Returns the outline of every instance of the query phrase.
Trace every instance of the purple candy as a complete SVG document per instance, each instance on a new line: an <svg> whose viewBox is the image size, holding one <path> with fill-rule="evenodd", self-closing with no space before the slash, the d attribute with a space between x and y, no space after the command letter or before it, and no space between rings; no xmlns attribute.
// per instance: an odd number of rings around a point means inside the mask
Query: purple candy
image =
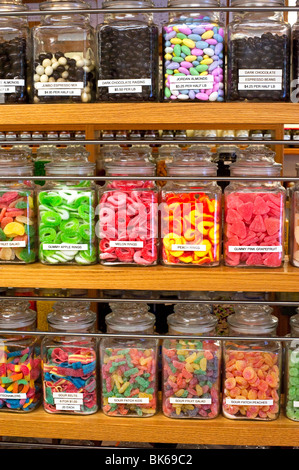
<svg viewBox="0 0 299 470"><path fill-rule="evenodd" d="M173 70L177 69L178 65L178 63L176 62L170 62L167 66L166 68L172 70Z"/></svg>
<svg viewBox="0 0 299 470"><path fill-rule="evenodd" d="M180 64L180 66L188 69L192 67L192 63L186 61L182 61Z"/></svg>
<svg viewBox="0 0 299 470"><path fill-rule="evenodd" d="M207 101L209 98L207 94L203 93L198 93L197 95L196 93L196 98L202 101Z"/></svg>
<svg viewBox="0 0 299 470"><path fill-rule="evenodd" d="M218 43L215 47L215 54L218 55L222 52L223 48L223 43Z"/></svg>
<svg viewBox="0 0 299 470"><path fill-rule="evenodd" d="M205 29L200 27L195 27L193 30L193 34L197 34L202 35L205 31Z"/></svg>
<svg viewBox="0 0 299 470"><path fill-rule="evenodd" d="M188 69L184 67L179 67L178 69L180 73L184 73L186 75L190 75L190 73Z"/></svg>
<svg viewBox="0 0 299 470"><path fill-rule="evenodd" d="M192 90L190 90L189 93L189 98L193 100L195 99L195 92Z"/></svg>
<svg viewBox="0 0 299 470"><path fill-rule="evenodd" d="M192 30L189 28L185 26L181 27L180 25L178 28L180 32L188 36L188 35L192 34Z"/></svg>
<svg viewBox="0 0 299 470"><path fill-rule="evenodd" d="M194 48L193 50L192 48L191 54L197 56L202 56L203 52L203 50L202 49Z"/></svg>
<svg viewBox="0 0 299 470"><path fill-rule="evenodd" d="M217 40L216 40L212 38L210 39L206 39L206 42L210 45L217 45Z"/></svg>
<svg viewBox="0 0 299 470"><path fill-rule="evenodd" d="M177 33L175 32L177 31L171 31L171 32L165 35L165 40L167 41L175 37Z"/></svg>

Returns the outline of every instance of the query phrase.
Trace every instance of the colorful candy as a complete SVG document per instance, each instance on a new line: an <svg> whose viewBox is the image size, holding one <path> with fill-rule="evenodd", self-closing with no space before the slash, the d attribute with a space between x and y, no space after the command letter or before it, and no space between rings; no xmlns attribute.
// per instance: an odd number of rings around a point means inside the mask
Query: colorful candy
<svg viewBox="0 0 299 470"><path fill-rule="evenodd" d="M293 421L299 421L299 350L298 346L299 346L298 340L295 339L299 337L299 316L298 313L290 317L291 337L295 340L287 341L285 350L286 354L285 369L285 406L286 416ZM296 312L299 312L297 308Z"/></svg>
<svg viewBox="0 0 299 470"><path fill-rule="evenodd" d="M174 18L170 23L163 27L163 42L164 64L163 70L165 79L164 100L195 101L203 102L208 101L212 102L219 101L224 101L224 87L223 83L224 71L224 29L211 17L198 14L197 17L187 16L182 13L178 18Z"/></svg>

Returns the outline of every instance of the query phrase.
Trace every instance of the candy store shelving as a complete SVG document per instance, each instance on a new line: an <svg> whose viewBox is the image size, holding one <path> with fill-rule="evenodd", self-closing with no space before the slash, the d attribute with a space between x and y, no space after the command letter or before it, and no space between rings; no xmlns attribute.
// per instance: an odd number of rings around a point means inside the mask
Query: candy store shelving
<svg viewBox="0 0 299 470"><path fill-rule="evenodd" d="M275 130L275 139L283 140L284 123L298 120L298 105L289 103L265 104L238 103L200 104L135 103L119 105L115 104L27 105L7 105L4 113L0 113L0 130L85 128L87 139L97 138L97 132L102 129L201 129L206 126L216 128L254 128L261 127ZM156 416L147 419L135 418L112 418L105 416L101 412L88 416L50 415L41 408L28 414L0 413L0 435L21 436L25 437L82 439L142 442L160 442L196 444L242 445L299 446L299 424L286 419L282 411L280 418L272 422L250 422L229 420L221 416L211 421L174 420L164 417L160 411ZM86 267L46 266L39 263L25 266L0 265L0 283L1 287L68 288L150 290L184 291L193 290L293 292L299 292L299 270L285 263L284 267L276 269L254 269L246 270L222 267L209 269L168 268L160 266L149 268L102 267L98 265ZM277 145L279 160L283 155L283 147Z"/></svg>

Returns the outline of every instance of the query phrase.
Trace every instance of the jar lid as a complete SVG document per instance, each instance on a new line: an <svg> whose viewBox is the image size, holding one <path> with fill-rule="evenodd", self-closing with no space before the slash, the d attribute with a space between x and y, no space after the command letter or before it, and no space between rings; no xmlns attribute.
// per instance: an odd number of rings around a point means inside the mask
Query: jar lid
<svg viewBox="0 0 299 470"><path fill-rule="evenodd" d="M36 321L36 312L29 308L30 303L28 301L19 299L9 300L2 299L0 305L0 329L8 329L24 328L33 325Z"/></svg>
<svg viewBox="0 0 299 470"><path fill-rule="evenodd" d="M120 305L116 305L110 304L110 308L112 305L112 312L105 316L105 321L107 326L113 331L125 333L133 333L143 332L149 329L153 330L156 319L155 315L148 311L148 307L142 303L134 302L130 303L123 303Z"/></svg>
<svg viewBox="0 0 299 470"><path fill-rule="evenodd" d="M48 314L47 319L50 326L57 330L72 331L85 330L94 326L96 321L96 316L95 312L91 311L89 302L71 301L57 301L53 306L53 310Z"/></svg>
<svg viewBox="0 0 299 470"><path fill-rule="evenodd" d="M175 144L162 144L159 148L158 150L159 156L169 155L171 156L179 152L181 152L181 149L179 145Z"/></svg>
<svg viewBox="0 0 299 470"><path fill-rule="evenodd" d="M217 148L217 153L218 155L224 153L232 153L237 154L237 158L240 154L240 149L238 146L234 145L222 145Z"/></svg>
<svg viewBox="0 0 299 470"><path fill-rule="evenodd" d="M189 8L194 7L206 7L204 6L211 7L219 7L219 3L220 4L218 0L200 0L196 1L192 0L190 2L185 0L186 1L181 2L180 0L168 0L168 6L171 7L180 7L184 8L185 7Z"/></svg>
<svg viewBox="0 0 299 470"><path fill-rule="evenodd" d="M28 9L28 5L25 5L21 2L23 1L16 0L12 1L6 0L1 0L0 3L0 11L10 11L8 12L15 11L27 11Z"/></svg>
<svg viewBox="0 0 299 470"><path fill-rule="evenodd" d="M49 176L93 176L95 173L95 162L90 162L83 156L78 153L74 152L73 154L68 153L63 150L59 154L58 158L51 162L45 165L46 175Z"/></svg>
<svg viewBox="0 0 299 470"><path fill-rule="evenodd" d="M212 314L209 305L201 304L186 304L183 303L175 305L174 309L174 313L169 315L167 318L167 322L169 327L182 333L197 334L202 334L209 331L213 330L217 324L217 320L216 316Z"/></svg>
<svg viewBox="0 0 299 470"><path fill-rule="evenodd" d="M166 164L168 174L171 176L184 176L188 175L201 176L217 176L217 165L211 161L211 153L204 151L196 151L190 152L188 150L179 154L175 155L173 161Z"/></svg>
<svg viewBox="0 0 299 470"><path fill-rule="evenodd" d="M234 7L267 7L284 6L286 1L282 0L266 0L262 1L250 0L239 0L231 0L231 6Z"/></svg>
<svg viewBox="0 0 299 470"><path fill-rule="evenodd" d="M240 333L252 335L257 335L273 333L276 329L278 324L278 318L272 315L273 310L271 307L262 305L255 304L245 305L240 304L240 305L234 307L235 313L228 316L227 321L230 327L236 330Z"/></svg>
<svg viewBox="0 0 299 470"><path fill-rule="evenodd" d="M108 8L106 9L121 8L127 9L134 8L134 9L141 8L152 8L154 7L154 3L152 1L148 0L105 0L102 5L102 9Z"/></svg>
<svg viewBox="0 0 299 470"><path fill-rule="evenodd" d="M55 146L57 145L48 144L50 145L41 145L41 146L37 148L36 153L37 156L43 156L50 153L51 154L58 153L59 151L59 149Z"/></svg>
<svg viewBox="0 0 299 470"><path fill-rule="evenodd" d="M156 171L156 165L144 159L142 155L140 155L136 152L123 152L116 155L116 158L106 163L105 166L108 176L114 175L131 176L154 176Z"/></svg>
<svg viewBox="0 0 299 470"><path fill-rule="evenodd" d="M51 11L56 10L66 10L77 9L81 10L86 9L90 9L91 7L89 4L82 0L49 0L51 1L47 1L40 4L40 10L47 10Z"/></svg>
<svg viewBox="0 0 299 470"><path fill-rule="evenodd" d="M60 153L67 157L71 157L77 160L78 159L88 161L88 158L90 154L83 145L77 144L71 144L73 145L68 145L65 149L61 149Z"/></svg>
<svg viewBox="0 0 299 470"><path fill-rule="evenodd" d="M30 155L23 150L14 148L8 149L0 148L0 175L9 176L33 176L33 165L28 158Z"/></svg>
<svg viewBox="0 0 299 470"><path fill-rule="evenodd" d="M281 164L275 162L275 153L268 147L264 145L249 145L247 148L241 151L235 163L231 164L230 168L232 176L249 176L247 175L256 176L274 176L272 177L280 176L281 172L282 166Z"/></svg>

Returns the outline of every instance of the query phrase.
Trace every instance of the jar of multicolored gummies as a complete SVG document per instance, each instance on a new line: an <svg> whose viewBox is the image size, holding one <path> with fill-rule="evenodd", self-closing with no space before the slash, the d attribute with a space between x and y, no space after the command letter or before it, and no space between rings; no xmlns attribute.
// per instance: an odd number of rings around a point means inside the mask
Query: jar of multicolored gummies
<svg viewBox="0 0 299 470"><path fill-rule="evenodd" d="M281 164L275 163L275 153L263 145L253 145L242 151L236 162L230 165L230 176L235 177L247 177L247 181L231 181L224 191L224 261L227 266L246 267L279 267L284 263L285 214L285 206L286 192L281 183L276 181L271 181L271 177L279 177L281 173ZM270 178L268 180L259 181L250 180L250 176Z"/></svg>
<svg viewBox="0 0 299 470"><path fill-rule="evenodd" d="M144 337L140 338L125 338L120 336L123 334L128 335L154 335L155 316L148 311L148 306L142 303L135 302L127 303L109 305L112 312L105 317L108 333L120 335L118 337L108 337L101 340L100 348L102 391L102 408L104 413L109 416L148 417L153 416L157 410L157 370L158 340Z"/></svg>
<svg viewBox="0 0 299 470"><path fill-rule="evenodd" d="M219 7L219 0L198 0L194 2L175 0L168 0L168 7L182 8L182 11L169 12L169 22L163 26L163 62L164 86L164 100L169 100L205 102L224 101L224 27L220 21L219 13L213 11L214 7ZM184 11L184 7L192 7L207 7L207 11L194 12Z"/></svg>
<svg viewBox="0 0 299 470"><path fill-rule="evenodd" d="M295 338L299 338L299 308L296 309L297 314L293 315L290 319L290 330L291 328L290 336L294 338L294 340L284 342L286 346L285 350L286 352L285 371L285 411L288 418L294 421L299 421L299 347L299 340Z"/></svg>
<svg viewBox="0 0 299 470"><path fill-rule="evenodd" d="M101 264L110 265L149 266L158 264L158 191L154 181L155 171L155 165L140 158L137 153L128 152L120 155L105 166L107 178L105 185L99 188L99 204L98 208L99 220L96 231L99 239L99 258ZM134 177L153 177L153 180L134 180ZM113 180L113 177L129 177L129 180Z"/></svg>
<svg viewBox="0 0 299 470"><path fill-rule="evenodd" d="M279 416L280 406L282 348L281 342L269 339L276 335L278 320L272 313L273 309L267 306L250 304L235 306L235 313L228 317L229 335L239 339L233 339L224 342L223 397L222 411L225 417L232 419L262 420L267 421L274 420ZM241 336L246 336L255 339L243 340ZM270 337L266 341L258 337Z"/></svg>
<svg viewBox="0 0 299 470"><path fill-rule="evenodd" d="M0 175L8 178L1 183L0 202L0 263L21 263L26 264L36 261L37 250L36 243L36 214L34 194L35 185L32 181L33 171L32 163L27 158L27 154L13 147L10 149L0 149ZM10 180L9 177L28 177L28 180Z"/></svg>
<svg viewBox="0 0 299 470"><path fill-rule="evenodd" d="M49 332L58 332L55 336L45 336L42 341L43 406L46 412L54 413L89 415L98 411L98 388L97 369L98 365L97 354L97 341L95 337L84 335L96 332L96 314L90 310L90 303L83 301L59 301L54 304L53 309L47 316ZM72 337L71 333L77 333Z"/></svg>
<svg viewBox="0 0 299 470"><path fill-rule="evenodd" d="M30 303L25 300L13 299L15 300L1 300L0 305L0 329L4 331L1 333L0 346L0 411L29 412L34 410L40 405L42 396L41 379L41 370L40 341L39 336L21 334L27 331L34 331L36 328L36 312L29 308ZM16 334L4 334L6 330L15 330Z"/></svg>
<svg viewBox="0 0 299 470"><path fill-rule="evenodd" d="M78 155L78 160L75 156L61 155L59 160L46 164L46 176L55 177L60 179L47 180L46 184L39 189L37 194L39 223L39 259L44 264L64 264L87 265L96 263L97 257L95 230L96 187L94 182L83 178L93 176L95 171L95 164L86 160ZM68 181L64 179L67 175L78 179Z"/></svg>
<svg viewBox="0 0 299 470"><path fill-rule="evenodd" d="M51 0L41 3L40 9L49 13L42 16L41 24L34 27L32 32L33 42L33 81L31 101L35 103L84 103L93 102L95 95L95 39L94 30L90 23L89 15L79 11L87 9L91 6L82 0ZM64 14L60 15L55 14L55 10L64 10ZM75 14L68 11L77 9Z"/></svg>
<svg viewBox="0 0 299 470"><path fill-rule="evenodd" d="M218 266L220 262L221 212L221 200L222 192L216 181L203 178L217 176L217 164L210 162L210 154L205 154L186 151L167 165L168 177L200 177L202 180L169 180L161 192L161 260L164 265L171 266Z"/></svg>
<svg viewBox="0 0 299 470"><path fill-rule="evenodd" d="M299 267L299 182L297 182L290 192L290 219L289 242L289 260L293 266ZM299 176L299 164L296 164L296 168L297 176Z"/></svg>
<svg viewBox="0 0 299 470"><path fill-rule="evenodd" d="M17 13L28 10L28 5L23 5L21 1L7 0L1 0L0 5L0 12L7 12L10 16L1 16L0 21L0 41L1 45L0 50L1 61L0 70L0 104L15 104L26 103L28 96L28 63L30 59L29 54L29 30L28 21L26 16L12 16L15 11Z"/></svg>
<svg viewBox="0 0 299 470"><path fill-rule="evenodd" d="M284 0L269 0L265 1L245 0L231 0L231 7L241 8L239 12L233 14L233 18L228 26L227 97L227 101L249 101L264 102L289 101L290 97L290 45L291 27L284 19L283 12L276 12L274 7L281 7L285 4ZM246 11L246 7L266 7L274 10L264 11Z"/></svg>
<svg viewBox="0 0 299 470"><path fill-rule="evenodd" d="M97 101L119 102L146 101L158 101L159 95L159 27L153 23L153 14L149 12L137 12L137 8L153 8L153 2L149 0L107 0L103 2L103 9L127 9L125 13L110 13L104 14L104 22L97 27L98 56L98 74Z"/></svg>
<svg viewBox="0 0 299 470"><path fill-rule="evenodd" d="M167 417L176 418L186 418L209 419L214 418L219 415L220 405L221 343L215 340L183 339L168 339L163 341L162 354L162 378L163 412ZM179 304L175 306L175 312L167 317L170 335L216 336L217 318L210 313L210 307L203 304Z"/></svg>

